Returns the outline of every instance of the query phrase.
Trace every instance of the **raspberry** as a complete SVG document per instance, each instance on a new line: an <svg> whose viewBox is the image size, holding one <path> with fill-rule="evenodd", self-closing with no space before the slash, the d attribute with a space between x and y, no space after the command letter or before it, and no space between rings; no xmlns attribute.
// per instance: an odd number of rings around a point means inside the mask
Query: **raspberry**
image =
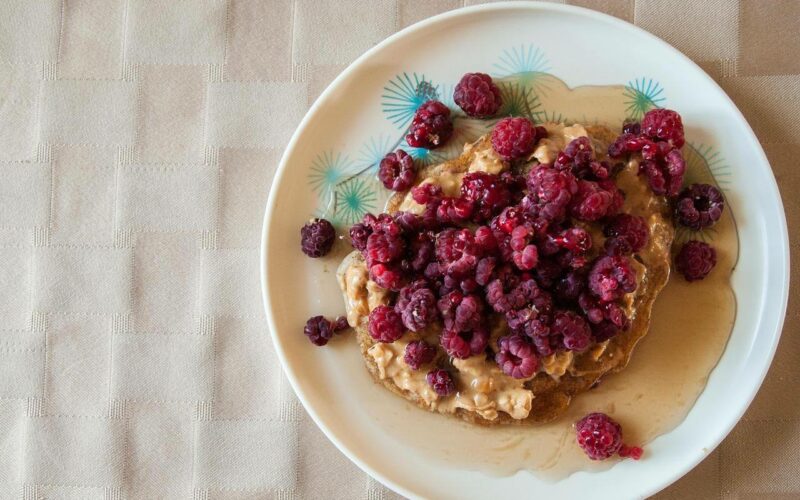
<svg viewBox="0 0 800 500"><path fill-rule="evenodd" d="M379 305L369 313L368 329L371 337L378 342L392 343L398 339L403 335L404 331L400 316L390 306L384 305Z"/></svg>
<svg viewBox="0 0 800 500"><path fill-rule="evenodd" d="M603 256L596 260L589 274L589 278L588 282L589 288L601 301L610 302L620 298L623 294L633 292L637 286L636 279L636 274L627 257L617 256Z"/></svg>
<svg viewBox="0 0 800 500"><path fill-rule="evenodd" d="M403 325L409 330L416 332L420 331L430 324L437 320L438 316L437 302L433 291L429 288L424 280L418 280L400 289L395 307L395 311L400 315Z"/></svg>
<svg viewBox="0 0 800 500"><path fill-rule="evenodd" d="M467 73L461 79L454 89L454 102L469 116L479 118L486 118L495 114L502 104L502 100L499 89L493 82L489 75L482 73Z"/></svg>
<svg viewBox="0 0 800 500"><path fill-rule="evenodd" d="M472 172L464 176L462 181L461 190L462 197L476 204L477 208L473 217L473 222L481 222L487 220L494 215L510 204L511 200L511 194L507 184L501 180L499 176L483 172Z"/></svg>
<svg viewBox="0 0 800 500"><path fill-rule="evenodd" d="M531 270L535 268L538 263L538 250L536 246L532 244L528 244L521 251L514 251L513 256L513 262L520 270Z"/></svg>
<svg viewBox="0 0 800 500"><path fill-rule="evenodd" d="M395 191L405 191L411 188L414 181L416 174L413 158L401 149L387 154L380 162L378 173L378 178L386 188Z"/></svg>
<svg viewBox="0 0 800 500"><path fill-rule="evenodd" d="M422 365L429 363L433 360L436 354L436 348L423 340L417 340L409 343L406 347L404 353L404 361L409 367L415 370L419 370Z"/></svg>
<svg viewBox="0 0 800 500"><path fill-rule="evenodd" d="M540 216L550 221L558 221L564 218L570 201L578 192L578 184L573 174L568 171L560 171L548 165L541 165L530 172L527 181L530 199L537 208Z"/></svg>
<svg viewBox="0 0 800 500"><path fill-rule="evenodd" d="M559 170L563 170L587 164L594 160L595 157L590 138L584 136L573 139L558 156L556 161L553 166Z"/></svg>
<svg viewBox="0 0 800 500"><path fill-rule="evenodd" d="M488 344L489 338L487 330L477 325L474 329L467 331L459 331L452 329L445 329L442 333L440 339L441 344L449 356L459 359L465 359L469 357L483 353Z"/></svg>
<svg viewBox="0 0 800 500"><path fill-rule="evenodd" d="M315 218L304 225L301 229L301 250L308 256L314 258L319 258L329 253L335 240L335 230L332 224L325 219Z"/></svg>
<svg viewBox="0 0 800 500"><path fill-rule="evenodd" d="M531 121L523 117L509 117L501 120L496 124L492 132L491 139L493 147L498 154L505 160L514 160L523 158L529 155L533 152L537 138L537 133Z"/></svg>
<svg viewBox="0 0 800 500"><path fill-rule="evenodd" d="M584 269L577 269L569 271L556 285L555 292L557 297L564 301L573 301L577 299L586 286L586 273Z"/></svg>
<svg viewBox="0 0 800 500"><path fill-rule="evenodd" d="M441 198L442 194L442 187L435 184L428 183L424 183L411 189L412 197L416 203L424 205L436 199Z"/></svg>
<svg viewBox="0 0 800 500"><path fill-rule="evenodd" d="M421 217L411 212L405 211L399 211L392 214L392 218L395 223L401 230L404 234L417 233L423 226Z"/></svg>
<svg viewBox="0 0 800 500"><path fill-rule="evenodd" d="M476 295L465 295L457 291L453 291L448 293L438 300L437 306L444 320L445 327L451 329L458 331L467 331L472 329L482 323L484 307L483 301Z"/></svg>
<svg viewBox="0 0 800 500"><path fill-rule="evenodd" d="M594 341L599 343L608 340L616 335L620 330L619 328L609 321L601 321L599 324L591 324L592 334Z"/></svg>
<svg viewBox="0 0 800 500"><path fill-rule="evenodd" d="M497 242L493 232L488 226L480 226L475 230L474 239L477 249L482 255L490 255L497 250Z"/></svg>
<svg viewBox="0 0 800 500"><path fill-rule="evenodd" d="M458 198L446 197L441 199L436 211L436 217L438 222L444 225L458 225L467 222L473 214L475 206L473 202L464 198Z"/></svg>
<svg viewBox="0 0 800 500"><path fill-rule="evenodd" d="M598 182L583 180L579 180L577 192L571 201L570 208L572 215L579 220L590 221L595 221L607 216L612 215L620 209L624 200L621 193L612 181L604 181Z"/></svg>
<svg viewBox="0 0 800 500"><path fill-rule="evenodd" d="M375 232L368 237L366 251L367 264L371 266L377 263L390 263L399 259L403 252L405 243L401 237L382 232Z"/></svg>
<svg viewBox="0 0 800 500"><path fill-rule="evenodd" d="M369 276L379 287L389 290L398 291L402 287L404 279L403 275L396 266L379 263L369 267Z"/></svg>
<svg viewBox="0 0 800 500"><path fill-rule="evenodd" d="M711 271L716 264L717 258L715 249L706 243L695 240L690 240L684 244L675 259L677 269L684 277L688 282L704 279Z"/></svg>
<svg viewBox="0 0 800 500"><path fill-rule="evenodd" d="M628 255L639 251L647 244L649 237L649 228L643 218L627 214L618 214L610 219L604 228L604 234L607 238L604 245L607 253L611 255Z"/></svg>
<svg viewBox="0 0 800 500"><path fill-rule="evenodd" d="M622 129L622 133L625 134L639 135L641 132L641 125L639 122L627 121L623 123Z"/></svg>
<svg viewBox="0 0 800 500"><path fill-rule="evenodd" d="M577 255L582 255L587 253L592 246L592 241L591 236L584 228L574 227L561 232L559 236L555 237L551 237L553 242L559 246Z"/></svg>
<svg viewBox="0 0 800 500"><path fill-rule="evenodd" d="M645 113L641 123L641 132L648 137L669 142L674 148L681 148L684 144L684 131L681 116L673 110L656 108Z"/></svg>
<svg viewBox="0 0 800 500"><path fill-rule="evenodd" d="M443 369L437 369L429 372L426 376L426 381L440 397L445 397L452 393L456 390L454 381L450 373Z"/></svg>
<svg viewBox="0 0 800 500"><path fill-rule="evenodd" d="M352 246L357 250L363 252L366 250L367 240L372 231L371 227L364 223L356 223L351 228L349 232Z"/></svg>
<svg viewBox="0 0 800 500"><path fill-rule="evenodd" d="M628 145L629 141L637 137L631 133L625 132L617 137L614 142L609 145L608 150L608 156L615 159L621 158L623 156L627 153L632 152Z"/></svg>
<svg viewBox="0 0 800 500"><path fill-rule="evenodd" d="M499 350L495 356L495 360L498 365L505 374L516 379L524 379L532 377L535 373L538 367L538 361L535 354L535 351L529 340L521 335L519 334L502 337L498 341Z"/></svg>
<svg viewBox="0 0 800 500"><path fill-rule="evenodd" d="M475 273L475 280L478 285L485 286L492 280L494 270L497 264L495 257L486 257L478 261Z"/></svg>
<svg viewBox="0 0 800 500"><path fill-rule="evenodd" d="M429 233L419 233L410 241L409 251L411 258L410 264L412 269L417 272L424 271L429 264L435 259L435 246L432 237Z"/></svg>
<svg viewBox="0 0 800 500"><path fill-rule="evenodd" d="M554 353L563 347L563 342L559 335L551 335L548 331L548 327L545 325L542 329L542 333L537 335L529 336L532 340L537 352L541 356L548 356Z"/></svg>
<svg viewBox="0 0 800 500"><path fill-rule="evenodd" d="M582 293L578 298L578 304L583 311L587 319L590 323L598 325L606 321L611 323L615 328L625 330L629 327L629 321L624 310L618 303L612 302L601 303L594 297L587 293Z"/></svg>
<svg viewBox="0 0 800 500"><path fill-rule="evenodd" d="M622 430L620 425L610 417L602 413L591 413L579 420L576 424L577 443L584 451L591 460L603 460L611 457L618 453L622 445Z"/></svg>
<svg viewBox="0 0 800 500"><path fill-rule="evenodd" d="M455 230L454 228L440 232L437 236L435 245L438 262L442 271L455 277L462 277L474 271L478 261L478 248L475 242L473 234L467 229Z"/></svg>
<svg viewBox="0 0 800 500"><path fill-rule="evenodd" d="M323 346L327 344L335 332L348 328L346 317L338 317L335 321L331 321L322 316L314 316L308 320L304 328L304 333L314 345Z"/></svg>
<svg viewBox="0 0 800 500"><path fill-rule="evenodd" d="M412 147L430 149L438 148L447 142L453 133L453 126L450 116L450 110L441 102L434 100L429 100L424 103L417 109L406 137L406 142Z"/></svg>
<svg viewBox="0 0 800 500"><path fill-rule="evenodd" d="M724 200L721 192L714 186L707 184L693 184L681 191L676 204L676 214L678 222L694 230L698 230L713 225L721 217L724 206Z"/></svg>
<svg viewBox="0 0 800 500"><path fill-rule="evenodd" d="M592 339L590 327L582 317L571 311L559 311L555 313L552 325L552 332L563 337L563 344L568 350L580 352L585 351L589 346Z"/></svg>

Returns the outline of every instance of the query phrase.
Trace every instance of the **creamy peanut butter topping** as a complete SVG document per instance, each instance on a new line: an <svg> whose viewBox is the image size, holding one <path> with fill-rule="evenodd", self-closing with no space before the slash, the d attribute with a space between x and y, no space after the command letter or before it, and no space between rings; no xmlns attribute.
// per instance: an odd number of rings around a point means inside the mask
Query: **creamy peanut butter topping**
<svg viewBox="0 0 800 500"><path fill-rule="evenodd" d="M449 196L456 197L460 195L460 189L461 183L464 173L448 172L441 172L437 175L424 178L418 185L431 184L441 186L444 196ZM410 191L405 196L398 209L400 211L407 211L419 215L424 212L425 206L415 202Z"/></svg>
<svg viewBox="0 0 800 500"><path fill-rule="evenodd" d="M389 379L398 387L413 394L430 408L443 413L453 413L459 409L474 412L488 420L496 420L501 411L516 419L525 419L531 411L534 393L525 387L526 380L518 380L504 374L497 364L480 354L463 360L451 359L458 392L452 396L441 399L426 382L427 369L413 370L402 360L407 343L420 336L432 343L438 342L438 330L417 334L408 332L400 339L391 344L377 343L369 347L367 352L377 366L380 379ZM368 313L377 306L389 303L389 293L370 280L363 258L354 251L343 262L338 271L339 282L344 294L349 324L366 326ZM638 162L631 161L616 178L617 184L626 194L624 211L637 215L647 215L660 212L652 205L659 202L638 174ZM567 373L578 375L582 373L576 366L578 358L587 356L596 361L603 357L613 357L616 349L608 349L608 341L591 347L587 353L577 355L570 351L561 351L541 358L539 371L547 374L556 381ZM540 141L531 158L543 163L552 163L565 145L575 138L589 135L582 125L545 124L549 137ZM496 154L491 146L484 142L484 147L474 152L468 171L481 171L497 174L509 167ZM459 196L463 174L444 171L423 179L420 184L437 184L446 196ZM591 233L594 248L602 248L605 239L598 224L580 224ZM397 209L421 214L425 206L416 203L408 192ZM497 337L507 334L507 325L500 321L491 330L491 344L496 348ZM627 294L622 304L631 319L633 312L633 294ZM601 158L605 156L605 146L593 138L593 146ZM640 282L644 274L644 268L640 263L633 261ZM650 224L666 224L660 216L654 214ZM465 153L477 147L478 143L465 145Z"/></svg>

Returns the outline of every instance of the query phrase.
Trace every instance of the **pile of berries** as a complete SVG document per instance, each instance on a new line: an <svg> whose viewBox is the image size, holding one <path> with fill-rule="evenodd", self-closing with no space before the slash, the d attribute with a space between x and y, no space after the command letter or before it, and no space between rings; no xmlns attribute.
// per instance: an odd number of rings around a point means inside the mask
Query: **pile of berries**
<svg viewBox="0 0 800 500"><path fill-rule="evenodd" d="M370 311L368 332L376 342L395 342L408 330L419 333L433 324L440 328L439 346L449 358L462 359L482 354L495 361L504 374L517 379L531 379L538 371L541 358L559 351L582 352L630 327L622 299L637 288L637 275L631 256L646 247L650 236L646 220L620 211L625 197L612 178L628 155L641 155L640 170L653 192L673 200L677 221L697 231L719 220L725 201L714 186L695 184L681 191L686 165L680 149L685 142L681 118L674 110L654 109L645 114L641 123L625 123L621 135L609 146L608 156L614 165L597 157L591 139L581 136L568 143L553 163L524 168L539 141L548 133L523 116L499 119L491 133L492 149L512 167L501 174L473 172L464 175L458 196L447 196L437 184L414 185L418 176L412 157L401 149L389 153L379 164L378 177L387 189L409 192L414 201L424 208L418 213L368 214L349 231L352 246L362 254L371 280L392 293L390 302ZM405 136L409 146L433 149L443 146L454 132L449 108L433 99L420 105ZM494 116L502 106L502 95L488 74L467 73L455 88L454 100L467 116L482 118ZM604 414L591 414L578 423L578 440L592 458L642 453L622 446L620 427ZM407 345L403 359L412 370L426 370L428 384L443 397L459 389L436 345L417 339ZM704 278L717 261L713 248L693 240L682 248L675 266L689 281ZM315 220L302 229L302 249L313 258L328 252L336 234L326 220ZM306 333L316 345L324 345L344 323L315 316L306 327ZM509 333L492 343L490 337L492 322L500 316L507 323ZM587 225L601 227L606 240L602 248L595 248Z"/></svg>

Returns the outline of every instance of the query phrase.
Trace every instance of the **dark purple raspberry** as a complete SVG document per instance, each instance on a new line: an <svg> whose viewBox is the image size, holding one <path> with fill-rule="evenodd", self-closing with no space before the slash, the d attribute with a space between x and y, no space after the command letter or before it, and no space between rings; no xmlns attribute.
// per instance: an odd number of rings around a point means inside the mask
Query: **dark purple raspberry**
<svg viewBox="0 0 800 500"><path fill-rule="evenodd" d="M397 340L403 335L404 331L400 316L396 313L392 307L385 305L379 305L369 313L368 329L370 334L373 339L379 342L391 343Z"/></svg>
<svg viewBox="0 0 800 500"><path fill-rule="evenodd" d="M452 329L447 329L443 330L440 339L441 344L445 351L448 355L458 359L465 359L469 357L483 353L488 344L489 336L487 330L480 326L475 326L474 329L467 331L459 331Z"/></svg>
<svg viewBox="0 0 800 500"><path fill-rule="evenodd" d="M531 121L523 117L509 117L501 120L496 124L492 132L491 139L494 150L505 160L512 160L521 159L528 156L533 152L537 139L537 133Z"/></svg>
<svg viewBox="0 0 800 500"><path fill-rule="evenodd" d="M604 245L607 252L611 255L628 255L640 251L647 244L649 237L649 229L644 219L640 217L623 213L615 216L611 218L604 228L604 234L607 238Z"/></svg>
<svg viewBox="0 0 800 500"><path fill-rule="evenodd" d="M631 121L627 121L623 123L622 130L622 134L628 134L639 135L641 132L641 125L639 122Z"/></svg>
<svg viewBox="0 0 800 500"><path fill-rule="evenodd" d="M473 217L473 222L481 222L487 220L494 215L510 204L511 200L511 194L507 184L499 176L483 172L473 172L465 175L462 180L461 191L462 197L474 203L477 208Z"/></svg>
<svg viewBox="0 0 800 500"><path fill-rule="evenodd" d="M465 295L458 291L452 291L440 298L436 304L442 316L446 328L458 331L467 331L475 328L482 323L483 315L485 308L483 301L479 296L473 294Z"/></svg>
<svg viewBox="0 0 800 500"><path fill-rule="evenodd" d="M684 244L675 259L677 269L685 278L689 282L703 279L709 274L716 264L717 258L715 249L706 243L695 240L690 240Z"/></svg>
<svg viewBox="0 0 800 500"><path fill-rule="evenodd" d="M400 315L403 325L409 330L417 332L423 329L438 319L437 299L433 291L429 288L424 280L418 280L400 289L395 307L395 311Z"/></svg>
<svg viewBox="0 0 800 500"><path fill-rule="evenodd" d="M609 145L608 150L608 156L612 158L617 159L622 157L626 154L632 152L628 145L630 140L634 139L636 136L630 133L623 133L615 139L613 143Z"/></svg>
<svg viewBox="0 0 800 500"><path fill-rule="evenodd" d="M494 270L497 265L496 259L493 257L486 257L477 262L475 274L475 280L478 285L485 286L492 280Z"/></svg>
<svg viewBox="0 0 800 500"><path fill-rule="evenodd" d="M423 340L416 340L409 343L406 347L404 353L404 360L407 365L414 370L419 370L422 365L429 363L433 360L436 354L436 348Z"/></svg>
<svg viewBox="0 0 800 500"><path fill-rule="evenodd" d="M591 325L593 340L598 343L603 342L612 338L619 333L620 329L609 321L603 321L599 323Z"/></svg>
<svg viewBox="0 0 800 500"><path fill-rule="evenodd" d="M590 289L601 301L610 302L622 297L625 293L629 293L634 291L637 285L636 278L636 273L627 257L619 256L603 256L596 260L589 274L588 284Z"/></svg>
<svg viewBox="0 0 800 500"><path fill-rule="evenodd" d="M362 222L353 225L349 232L352 246L357 250L363 252L366 250L368 237L372 234L372 228L368 225Z"/></svg>
<svg viewBox="0 0 800 500"><path fill-rule="evenodd" d="M412 197L416 203L424 205L436 199L441 198L442 194L442 187L435 184L428 183L424 183L411 189Z"/></svg>
<svg viewBox="0 0 800 500"><path fill-rule="evenodd" d="M314 316L308 320L304 328L304 333L314 345L321 346L325 346L333 336L334 332L334 324L323 316Z"/></svg>
<svg viewBox="0 0 800 500"><path fill-rule="evenodd" d="M402 288L404 281L404 277L399 268L393 265L378 263L369 267L369 276L379 287L389 290L398 291Z"/></svg>
<svg viewBox="0 0 800 500"><path fill-rule="evenodd" d="M574 227L563 231L557 237L552 237L552 241L560 247L565 249L577 255L582 255L587 253L592 247L592 239L590 234L584 228Z"/></svg>
<svg viewBox="0 0 800 500"><path fill-rule="evenodd" d="M578 305L583 311L587 320L593 324L598 324L607 321L619 329L626 330L629 326L629 321L623 308L617 302L599 302L593 295L586 293L582 293L578 298Z"/></svg>
<svg viewBox="0 0 800 500"><path fill-rule="evenodd" d="M522 250L514 251L512 256L514 264L521 270L532 270L538 265L538 248L532 244L527 244Z"/></svg>
<svg viewBox="0 0 800 500"><path fill-rule="evenodd" d="M396 151L389 153L381 160L378 171L378 178L386 188L395 191L406 191L412 187L416 174L416 170L414 165L413 158L401 149L396 150Z"/></svg>
<svg viewBox="0 0 800 500"><path fill-rule="evenodd" d="M443 369L438 369L428 372L426 378L427 382L439 396L444 397L448 396L456 390L454 381L450 373Z"/></svg>
<svg viewBox="0 0 800 500"><path fill-rule="evenodd" d="M493 231L488 226L480 226L475 230L474 239L478 251L483 255L492 255L497 249L497 242Z"/></svg>
<svg viewBox="0 0 800 500"><path fill-rule="evenodd" d="M336 332L349 328L349 325L345 316L339 316L334 320L333 325L334 332Z"/></svg>
<svg viewBox="0 0 800 500"><path fill-rule="evenodd" d="M560 171L549 165L541 165L530 172L527 181L530 201L535 205L540 216L550 221L559 221L565 217L569 203L578 191L578 184L573 174L568 171Z"/></svg>
<svg viewBox="0 0 800 500"><path fill-rule="evenodd" d="M489 75L482 73L467 73L461 79L454 89L454 102L469 116L479 118L485 118L494 115L498 110L502 104L502 100L499 88L493 82Z"/></svg>
<svg viewBox="0 0 800 500"><path fill-rule="evenodd" d="M443 197L437 207L436 216L438 222L444 225L458 225L463 224L469 221L475 211L475 203L462 197L457 198L449 197Z"/></svg>
<svg viewBox="0 0 800 500"><path fill-rule="evenodd" d="M622 446L622 430L619 424L606 414L600 413L590 413L576 423L576 435L578 444L584 451L591 460L603 460L611 457L617 454Z"/></svg>
<svg viewBox="0 0 800 500"><path fill-rule="evenodd" d="M532 377L535 373L538 367L538 362L535 350L529 339L521 335L518 334L502 337L498 341L499 350L495 356L495 360L498 365L505 374L516 379L526 379Z"/></svg>
<svg viewBox="0 0 800 500"><path fill-rule="evenodd" d="M555 313L551 328L555 334L562 336L564 347L571 351L582 352L588 348L592 339L590 327L584 319L573 311L559 311Z"/></svg>
<svg viewBox="0 0 800 500"><path fill-rule="evenodd" d="M641 133L651 138L669 142L674 148L681 148L684 144L684 130L681 117L678 113L672 110L656 108L645 113L641 123Z"/></svg>
<svg viewBox="0 0 800 500"><path fill-rule="evenodd" d="M585 221L595 221L607 216L612 215L619 211L624 200L622 194L617 188L613 181L604 181L598 182L583 180L579 180L577 192L572 199L570 206L571 213L575 218Z"/></svg>
<svg viewBox="0 0 800 500"><path fill-rule="evenodd" d="M724 200L721 192L714 186L707 184L693 184L681 191L676 204L676 214L678 222L696 231L711 226L718 221L722 214L724 207Z"/></svg>
<svg viewBox="0 0 800 500"><path fill-rule="evenodd" d="M319 258L329 253L335 240L335 230L332 224L328 220L316 218L304 225L301 229L301 250L308 256L314 258Z"/></svg>
<svg viewBox="0 0 800 500"><path fill-rule="evenodd" d="M453 133L453 125L450 116L450 111L448 107L441 102L434 100L429 100L424 103L417 109L406 137L406 142L412 147L431 149L438 148L447 142Z"/></svg>
<svg viewBox="0 0 800 500"><path fill-rule="evenodd" d="M556 284L555 291L556 296L563 301L575 301L579 297L586 287L586 278L587 274L585 269L576 269L570 271Z"/></svg>
<svg viewBox="0 0 800 500"><path fill-rule="evenodd" d="M413 270L417 272L424 271L429 264L435 259L435 246L432 237L429 233L417 233L410 242L409 249L411 257L410 263Z"/></svg>

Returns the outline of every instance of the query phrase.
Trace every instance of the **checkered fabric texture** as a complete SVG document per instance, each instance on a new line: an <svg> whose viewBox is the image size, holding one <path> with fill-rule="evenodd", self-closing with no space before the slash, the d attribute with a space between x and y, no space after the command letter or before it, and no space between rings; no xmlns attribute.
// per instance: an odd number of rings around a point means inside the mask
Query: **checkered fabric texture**
<svg viewBox="0 0 800 500"><path fill-rule="evenodd" d="M270 183L282 151L304 112L333 77L362 52L392 33L423 18L470 3L457 0L1 0L0 11L0 498L116 499L135 498L237 499L250 498L396 498L349 462L316 429L287 384L268 339L258 283L260 221ZM792 235L798 235L800 175L795 167L800 153L799 1L583 0L574 2L621 17L660 36L700 63L738 103L763 143L783 193ZM764 387L741 423L710 458L662 494L661 498L799 498L800 402L793 385L800 382L799 297L793 292L784 337Z"/></svg>

